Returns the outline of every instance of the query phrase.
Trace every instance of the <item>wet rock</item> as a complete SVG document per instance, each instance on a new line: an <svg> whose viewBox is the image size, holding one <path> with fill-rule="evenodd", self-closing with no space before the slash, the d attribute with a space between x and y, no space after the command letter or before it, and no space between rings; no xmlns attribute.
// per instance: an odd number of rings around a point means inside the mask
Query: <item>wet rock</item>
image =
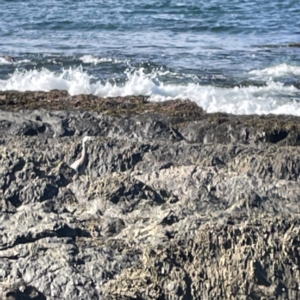
<svg viewBox="0 0 300 300"><path fill-rule="evenodd" d="M300 43L290 43L292 44L288 44L288 47L300 47Z"/></svg>

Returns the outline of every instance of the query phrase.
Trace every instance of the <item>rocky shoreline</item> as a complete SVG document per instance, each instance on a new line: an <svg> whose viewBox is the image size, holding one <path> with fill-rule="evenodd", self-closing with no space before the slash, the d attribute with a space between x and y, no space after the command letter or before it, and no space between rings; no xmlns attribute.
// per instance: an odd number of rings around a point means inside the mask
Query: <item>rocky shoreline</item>
<svg viewBox="0 0 300 300"><path fill-rule="evenodd" d="M237 116L219 113L207 114L193 102L177 100L151 104L145 97L101 98L90 95L70 96L64 91L38 92L10 92L0 92L0 233L0 299L186 299L296 299L300 297L299 173L300 118L289 116ZM78 174L68 166L81 155L81 138L87 135L95 137L87 146L87 159L84 171Z"/></svg>

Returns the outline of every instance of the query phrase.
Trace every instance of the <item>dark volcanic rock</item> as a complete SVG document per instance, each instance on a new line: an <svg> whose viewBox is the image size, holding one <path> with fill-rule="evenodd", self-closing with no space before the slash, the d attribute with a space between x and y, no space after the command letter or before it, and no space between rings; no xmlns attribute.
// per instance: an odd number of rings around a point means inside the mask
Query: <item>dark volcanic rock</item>
<svg viewBox="0 0 300 300"><path fill-rule="evenodd" d="M207 114L192 102L179 100L160 103L149 103L142 97L102 99L89 95L71 97L64 92L54 91L50 93L31 93L1 92L0 97L0 250L0 299L236 299L299 299L300 265L299 247L300 243L299 194L300 161L298 147L300 139L299 118L288 116L235 116L223 114ZM87 147L87 163L84 174L78 174L68 166L81 155L83 135L95 136Z"/></svg>
<svg viewBox="0 0 300 300"><path fill-rule="evenodd" d="M300 49L300 43L292 43L287 46L291 47L299 47Z"/></svg>

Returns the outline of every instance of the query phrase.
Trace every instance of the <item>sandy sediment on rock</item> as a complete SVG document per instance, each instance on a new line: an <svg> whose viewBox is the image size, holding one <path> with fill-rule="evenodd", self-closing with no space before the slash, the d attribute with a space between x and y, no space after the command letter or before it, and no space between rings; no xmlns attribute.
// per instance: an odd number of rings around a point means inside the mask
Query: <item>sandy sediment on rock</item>
<svg viewBox="0 0 300 300"><path fill-rule="evenodd" d="M299 295L299 228L299 146L300 137L299 118L288 116L236 116L224 114L207 114L193 102L180 100L157 103L148 102L145 97L133 97L102 99L90 95L70 96L63 91L21 93L12 91L0 93L0 299L121 299L297 299ZM81 140L86 134L96 137L87 146L88 156L84 170L78 174L68 166L81 154Z"/></svg>

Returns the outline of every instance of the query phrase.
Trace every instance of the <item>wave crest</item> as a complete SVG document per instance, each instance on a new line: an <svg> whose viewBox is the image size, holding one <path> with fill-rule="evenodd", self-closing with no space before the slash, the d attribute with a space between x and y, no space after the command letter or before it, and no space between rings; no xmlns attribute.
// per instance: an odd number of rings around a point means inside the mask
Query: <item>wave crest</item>
<svg viewBox="0 0 300 300"><path fill-rule="evenodd" d="M269 81L266 86L256 86L225 88L217 87L210 85L202 85L197 82L191 82L184 84L163 82L160 78L168 75L169 71L154 71L148 74L143 68L127 70L125 73L126 81L122 84L117 84L116 80L112 79L105 81L101 81L89 74L81 68L81 66L76 68L63 69L59 72L53 72L45 68L38 70L17 70L6 80L0 80L0 90L39 91L49 91L54 89L65 90L71 95L86 94L92 94L104 97L110 97L134 95L142 95L149 96L151 101L160 101L172 99L189 99L196 102L201 107L208 112L223 112L235 114L285 114L300 115L299 90L293 86L286 86L282 83L273 81Z"/></svg>
<svg viewBox="0 0 300 300"><path fill-rule="evenodd" d="M300 74L300 66L294 66L285 63L275 66L265 68L261 70L253 70L249 72L250 75L254 75L257 78L262 78L290 76L299 76Z"/></svg>
<svg viewBox="0 0 300 300"><path fill-rule="evenodd" d="M114 64L119 63L123 63L127 61L124 61L120 60L110 57L96 57L92 55L85 55L79 58L83 63L95 65L103 63L112 63Z"/></svg>

